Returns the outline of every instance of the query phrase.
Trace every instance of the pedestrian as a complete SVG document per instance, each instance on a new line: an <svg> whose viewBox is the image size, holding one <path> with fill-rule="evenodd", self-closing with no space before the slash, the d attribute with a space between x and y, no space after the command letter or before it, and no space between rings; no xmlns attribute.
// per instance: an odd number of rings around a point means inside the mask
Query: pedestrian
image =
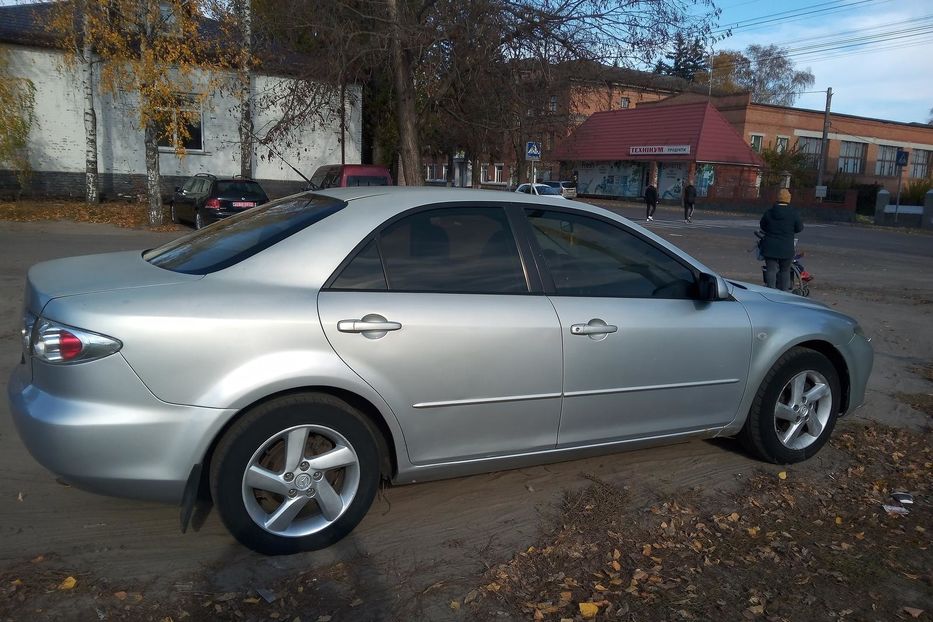
<svg viewBox="0 0 933 622"><path fill-rule="evenodd" d="M779 190L777 202L765 212L760 221L760 227L764 235L760 243L761 254L764 256L766 265L766 283L768 287L787 291L791 289L790 278L790 271L795 252L794 236L803 230L803 224L798 210L790 205L791 199L790 193L785 187Z"/></svg>
<svg viewBox="0 0 933 622"><path fill-rule="evenodd" d="M654 185L650 184L645 188L644 197L646 204L646 222L653 221L653 215L657 207L658 195L657 189Z"/></svg>
<svg viewBox="0 0 933 622"><path fill-rule="evenodd" d="M694 210L694 206L696 198L696 189L692 182L688 182L683 192L684 220L688 223L692 222L692 217Z"/></svg>

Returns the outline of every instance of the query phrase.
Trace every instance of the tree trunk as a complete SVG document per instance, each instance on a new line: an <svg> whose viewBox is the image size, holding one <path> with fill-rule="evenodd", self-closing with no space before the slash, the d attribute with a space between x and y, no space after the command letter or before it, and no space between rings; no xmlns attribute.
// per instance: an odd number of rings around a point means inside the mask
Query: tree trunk
<svg viewBox="0 0 933 622"><path fill-rule="evenodd" d="M86 140L86 203L91 204L99 203L99 182L97 152L97 122L94 102L93 63L93 51L88 32L88 17L85 12L83 22L82 71L84 102L84 120Z"/></svg>
<svg viewBox="0 0 933 622"><path fill-rule="evenodd" d="M251 54L251 39L252 35L251 20L251 5L250 0L242 0L238 5L239 19L242 31L242 40L241 61L239 74L240 90L239 96L240 104L239 136L240 146L240 173L243 177L252 178L253 174L253 126L251 97L252 93Z"/></svg>
<svg viewBox="0 0 933 622"><path fill-rule="evenodd" d="M410 52L402 47L402 23L397 0L387 0L387 10L392 29L391 47L392 54L391 59L395 90L400 141L400 157L406 186L422 186L423 181L414 90Z"/></svg>
<svg viewBox="0 0 933 622"><path fill-rule="evenodd" d="M161 226L163 222L163 215L160 184L159 153L158 149L156 124L149 119L145 125L144 132L146 175L146 191L148 199L148 214L150 226Z"/></svg>

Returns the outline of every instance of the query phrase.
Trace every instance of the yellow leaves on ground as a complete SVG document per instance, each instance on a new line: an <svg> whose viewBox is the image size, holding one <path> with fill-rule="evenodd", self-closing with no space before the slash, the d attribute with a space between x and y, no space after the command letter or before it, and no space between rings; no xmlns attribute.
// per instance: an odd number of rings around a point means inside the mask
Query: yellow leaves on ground
<svg viewBox="0 0 933 622"><path fill-rule="evenodd" d="M58 585L57 590L70 590L75 588L77 584L77 580L72 576L68 576Z"/></svg>
<svg viewBox="0 0 933 622"><path fill-rule="evenodd" d="M596 616L599 611L599 606L592 602L582 602L578 605L580 613L584 619L592 619Z"/></svg>
<svg viewBox="0 0 933 622"><path fill-rule="evenodd" d="M786 471L782 471L778 473L778 478L782 480L786 480L787 479L787 475Z"/></svg>

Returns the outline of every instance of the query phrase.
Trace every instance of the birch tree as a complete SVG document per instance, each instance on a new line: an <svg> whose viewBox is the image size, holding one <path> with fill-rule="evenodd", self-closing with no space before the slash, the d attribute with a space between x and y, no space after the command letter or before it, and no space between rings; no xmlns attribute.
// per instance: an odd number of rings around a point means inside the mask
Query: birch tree
<svg viewBox="0 0 933 622"><path fill-rule="evenodd" d="M86 175L85 184L85 199L87 204L95 204L100 202L98 161L97 118L94 97L94 76L93 72L94 54L91 39L88 35L89 27L88 13L84 10L81 20L82 27L80 61L82 72L82 83L84 104L85 148L86 159L85 164Z"/></svg>

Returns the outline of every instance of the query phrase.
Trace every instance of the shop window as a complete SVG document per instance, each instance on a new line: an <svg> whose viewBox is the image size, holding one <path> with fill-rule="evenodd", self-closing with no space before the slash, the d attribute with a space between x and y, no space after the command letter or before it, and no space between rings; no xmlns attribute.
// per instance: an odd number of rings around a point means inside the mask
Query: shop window
<svg viewBox="0 0 933 622"><path fill-rule="evenodd" d="M910 178L924 179L929 177L931 156L932 151L928 150L913 149L911 158L910 173Z"/></svg>
<svg viewBox="0 0 933 622"><path fill-rule="evenodd" d="M753 150L759 153L762 151L762 147L763 141L764 136L760 134L752 134L751 136L750 145Z"/></svg>
<svg viewBox="0 0 933 622"><path fill-rule="evenodd" d="M864 173L864 169L866 148L866 144L852 141L842 141L840 147L840 153L838 161L838 171L845 173L858 175Z"/></svg>
<svg viewBox="0 0 933 622"><path fill-rule="evenodd" d="M898 147L886 145L879 145L878 152L876 160L875 175L882 176L892 177L897 175L896 158Z"/></svg>

